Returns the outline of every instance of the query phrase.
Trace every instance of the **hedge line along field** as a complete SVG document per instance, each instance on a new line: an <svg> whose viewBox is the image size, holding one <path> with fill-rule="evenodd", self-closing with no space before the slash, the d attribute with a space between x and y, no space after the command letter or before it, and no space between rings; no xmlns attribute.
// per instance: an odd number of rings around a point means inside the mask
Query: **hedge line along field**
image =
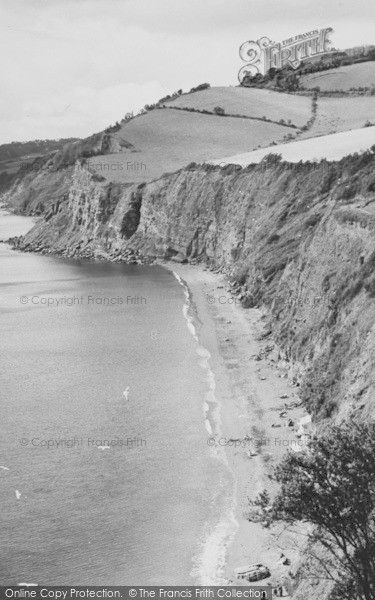
<svg viewBox="0 0 375 600"><path fill-rule="evenodd" d="M186 166L191 162L202 162L229 154L236 154L253 150L259 146L263 147L282 140L285 135L294 131L288 127L272 123L235 118L231 118L167 109L154 109L148 113L135 118L124 124L120 130L113 135L119 139L124 139L134 146L134 150L124 150L118 153L93 157L89 158L90 169L107 179L116 182L137 182L150 181L168 172L172 172Z"/></svg>
<svg viewBox="0 0 375 600"><path fill-rule="evenodd" d="M224 109L226 114L238 114L251 117L260 118L264 116L273 121L279 122L281 118L286 122L290 121L299 128L307 122L311 115L311 98L305 96L287 95L269 90L255 88L235 87L214 87L205 90L189 94L184 94L171 101L165 103L165 107L188 108L212 111L218 106Z"/></svg>

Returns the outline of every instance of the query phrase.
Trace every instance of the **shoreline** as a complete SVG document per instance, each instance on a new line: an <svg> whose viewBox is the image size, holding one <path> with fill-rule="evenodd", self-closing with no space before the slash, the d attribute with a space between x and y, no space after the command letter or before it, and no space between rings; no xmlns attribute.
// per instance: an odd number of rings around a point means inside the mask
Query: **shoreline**
<svg viewBox="0 0 375 600"><path fill-rule="evenodd" d="M288 379L288 366L279 361L279 353L271 339L260 340L267 313L258 308L244 309L228 288L228 281L224 275L211 272L208 268L196 265L163 263L164 267L179 277L188 288L200 325L198 333L199 344L208 350L210 367L215 377L216 397L220 407L221 433L215 437L213 445L224 450L229 468L233 476L236 495L234 518L238 525L232 540L227 535L227 545L225 549L225 566L217 565L217 575L218 581L239 585L250 585L248 581L235 579L234 569L240 566L261 563L270 569L271 576L256 583L258 585L282 585L298 563L300 539L296 533L284 532L282 527L263 528L260 523L250 521L246 518L250 513L249 499L254 500L258 493L267 488L271 495L275 489L268 476L287 450L296 444L294 426L306 412L301 405L286 410L287 416L279 416L287 404L299 404L298 390ZM268 346L273 350L264 354L262 359L256 360ZM282 564L281 555L286 556L289 560L287 565ZM288 597L285 587L283 597Z"/></svg>
<svg viewBox="0 0 375 600"><path fill-rule="evenodd" d="M214 272L204 264L183 264L171 261L155 260L150 264L163 267L172 273L189 294L187 301L197 317L198 331L193 332L188 325L199 346L208 351L208 356L202 358L207 361L214 377L216 396L222 427L221 438L216 437L214 447L225 454L229 469L233 477L236 494L233 521L236 530L234 534L226 532L226 543L221 547L223 559L216 567L216 583L211 582L200 585L234 584L247 586L251 585L248 581L235 579L234 569L240 566L261 563L270 569L271 576L255 584L279 586L284 583L289 571L294 571L300 555L300 536L282 531L283 527L267 529L247 518L250 512L249 499L253 501L262 490L267 489L271 494L275 487L270 483L269 476L273 468L296 440L293 428L285 424L291 418L294 424L307 413L302 406L287 409L287 419L279 417L286 403L298 402L298 390L288 379L288 371L292 365L282 363L277 349L270 338L261 339L267 314L265 310L258 308L244 309L239 299L231 293L226 275ZM100 256L84 256L75 254L64 258L87 260L143 264L143 260L125 259L117 260L105 253ZM52 250L39 253L61 258L61 254ZM287 566L280 563L280 555L285 555L290 561ZM264 353L265 347L274 346L272 351ZM12 244L14 250L24 250ZM29 247L26 252L36 251ZM285 588L283 597L288 597ZM221 519L216 525L223 525Z"/></svg>
<svg viewBox="0 0 375 600"><path fill-rule="evenodd" d="M230 487L225 508L221 507L221 517L206 534L202 542L201 551L192 557L193 567L191 575L201 586L224 585L228 582L223 575L226 562L227 548L233 540L239 526L236 516L236 481L228 462L226 453L223 447L212 444L217 436L222 436L221 405L216 395L216 380L215 375L211 368L211 362L212 356L208 349L201 343L199 332L202 325L198 312L192 297L192 293L186 281L180 277L175 270L171 270L172 274L183 288L186 302L183 307L183 315L187 322L187 327L197 343L196 352L199 358L199 365L205 374L207 389L204 395L203 407L204 423L207 435L207 442L212 458L220 462L225 470L225 480L229 474L230 481L226 481L226 487Z"/></svg>

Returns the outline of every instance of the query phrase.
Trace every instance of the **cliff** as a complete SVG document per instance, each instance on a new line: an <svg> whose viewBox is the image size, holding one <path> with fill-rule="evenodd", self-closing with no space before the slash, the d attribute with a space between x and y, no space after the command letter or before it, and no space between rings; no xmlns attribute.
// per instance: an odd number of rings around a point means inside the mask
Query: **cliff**
<svg viewBox="0 0 375 600"><path fill-rule="evenodd" d="M243 169L233 165L225 167L192 164L188 168L146 184L111 184L90 171L82 161L75 165L67 191L51 204L45 215L25 237L12 241L18 249L74 257L93 257L126 262L163 258L181 261L204 262L216 269L225 270L231 279L233 292L239 295L245 307L266 305L269 318L263 336L272 335L280 348L280 358L289 365L291 377L300 388L300 395L308 409L320 423L350 418L374 420L375 314L375 157L371 152L348 157L336 163L284 163L276 156L270 156L261 163ZM309 598L310 587L303 580L297 591Z"/></svg>
<svg viewBox="0 0 375 600"><path fill-rule="evenodd" d="M269 309L270 319L269 328L295 372L295 377L301 385L301 395L309 410L319 417L347 418L349 414L375 418L375 404L370 400L374 390L373 366L375 362L374 332L375 258L375 157L369 153L344 159L340 163L296 164L281 163L276 156L242 170L230 165L225 168L194 165L145 185L108 184L79 164L74 169L69 190L50 206L49 211L25 238L17 241L17 247L29 251L50 252L66 256L102 257L119 261L140 257L203 261L230 272L246 306L265 304Z"/></svg>
<svg viewBox="0 0 375 600"><path fill-rule="evenodd" d="M107 155L118 156L119 153L135 151L134 146L121 137L114 137L111 133L101 132L82 140L77 140L66 144L56 152L41 156L31 162L22 162L18 171L14 174L0 173L0 201L11 206L14 211L23 214L39 215L43 214L50 215L52 207L66 199L72 184L72 177L75 170L75 164L79 160L85 163L92 158ZM97 181L106 179L98 173L92 176Z"/></svg>

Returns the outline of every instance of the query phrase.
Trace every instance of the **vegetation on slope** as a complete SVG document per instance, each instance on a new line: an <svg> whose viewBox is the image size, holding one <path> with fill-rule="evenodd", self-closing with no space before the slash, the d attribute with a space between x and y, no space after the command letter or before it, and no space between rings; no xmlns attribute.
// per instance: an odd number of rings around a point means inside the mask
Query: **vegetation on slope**
<svg viewBox="0 0 375 600"><path fill-rule="evenodd" d="M337 52L314 61L302 61L301 66L295 69L287 65L280 69L272 68L264 75L259 73L254 76L246 76L241 83L243 87L255 87L275 89L282 91L295 92L299 90L312 89L323 92L340 92L344 93L351 92L375 94L375 47L365 56L360 57L354 56L349 56L341 52Z"/></svg>
<svg viewBox="0 0 375 600"><path fill-rule="evenodd" d="M35 167L42 162L44 157L62 150L65 146L76 142L78 138L66 138L68 139L48 140L37 140L25 142L16 142L0 145L0 190L5 189L14 181L14 177L18 172L22 173Z"/></svg>
<svg viewBox="0 0 375 600"><path fill-rule="evenodd" d="M42 155L49 154L55 151L62 149L64 145L77 141L79 138L61 138L63 139L51 140L36 140L24 142L13 142L6 144L0 145L0 163L12 159L25 157L29 155Z"/></svg>
<svg viewBox="0 0 375 600"><path fill-rule="evenodd" d="M262 493L253 504L261 509L263 523L267 526L280 522L292 525L307 524L306 533L308 541L307 553L308 559L297 575L297 580L307 579L311 582L322 579L334 585L329 599L364 600L374 600L375 596L375 424L365 425L351 422L337 427L331 427L322 435L311 441L308 452L288 453L280 465L276 467L274 478L279 485L278 492L272 503L267 493Z"/></svg>

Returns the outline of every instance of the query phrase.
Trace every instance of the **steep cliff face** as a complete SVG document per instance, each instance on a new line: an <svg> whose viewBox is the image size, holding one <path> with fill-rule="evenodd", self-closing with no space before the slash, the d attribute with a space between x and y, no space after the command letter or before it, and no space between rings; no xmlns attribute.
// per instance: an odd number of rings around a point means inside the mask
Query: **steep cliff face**
<svg viewBox="0 0 375 600"><path fill-rule="evenodd" d="M272 334L281 349L280 358L290 366L290 375L300 387L300 394L308 409L324 425L328 418L340 421L350 416L359 419L374 419L375 360L375 156L369 153L332 163L289 165L271 156L261 164L243 169L232 166L224 168L192 165L188 168L145 185L108 184L81 164L75 165L68 192L56 203L27 236L13 242L17 248L67 256L96 257L119 261L138 260L143 257L206 262L212 266L226 270L235 282L245 306L266 305L270 311L264 334ZM297 598L312 598L311 581L303 577L303 565L295 581ZM317 581L314 591L324 598L330 590Z"/></svg>
<svg viewBox="0 0 375 600"><path fill-rule="evenodd" d="M29 234L17 244L22 249L56 253L68 256L97 256L121 261L138 253L144 256L206 261L215 266L227 269L242 287L243 301L246 306L265 304L270 310L270 328L291 368L292 374L301 385L301 395L309 410L321 418L332 416L338 419L353 415L375 418L374 388L375 342L374 330L375 298L375 158L372 153L332 163L289 165L271 157L261 164L244 169L194 166L144 185L109 184L101 181L84 166L75 167L69 192Z"/></svg>
<svg viewBox="0 0 375 600"><path fill-rule="evenodd" d="M0 202L10 205L15 212L37 215L46 214L56 214L56 204L67 198L70 189L76 185L73 175L77 164L85 164L90 168L89 161L94 157L125 152L135 152L134 146L122 138L105 132L101 132L83 140L78 140L67 144L59 151L40 157L33 162L22 163L18 172L12 175L3 175L0 179ZM98 182L106 179L99 174L94 173L92 178Z"/></svg>
<svg viewBox="0 0 375 600"><path fill-rule="evenodd" d="M72 172L74 168L73 165L70 169L58 170L52 170L52 162L47 159L43 159L43 165L36 163L33 165L28 165L26 169L21 169L19 173L1 190L0 197L0 202L10 205L16 213L40 215L50 210L51 206L57 202L67 198L71 183Z"/></svg>

